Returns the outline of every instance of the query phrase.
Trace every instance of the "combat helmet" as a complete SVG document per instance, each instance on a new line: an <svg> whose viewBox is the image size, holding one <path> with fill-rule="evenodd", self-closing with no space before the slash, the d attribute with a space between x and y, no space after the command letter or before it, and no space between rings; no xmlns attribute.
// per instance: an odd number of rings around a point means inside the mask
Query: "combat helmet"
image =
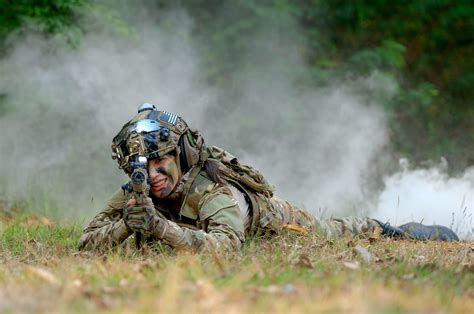
<svg viewBox="0 0 474 314"><path fill-rule="evenodd" d="M112 159L117 160L120 169L123 169L129 176L133 171L133 167L134 163L141 162L144 156L148 160L160 158L169 153L174 153L178 156L177 160L181 173L185 173L193 166L203 162L207 158L204 140L198 131L190 128L186 122L180 117L173 113L157 109L153 104L145 103L138 108L138 113L129 121L125 124L117 135L113 138L112 145Z"/></svg>

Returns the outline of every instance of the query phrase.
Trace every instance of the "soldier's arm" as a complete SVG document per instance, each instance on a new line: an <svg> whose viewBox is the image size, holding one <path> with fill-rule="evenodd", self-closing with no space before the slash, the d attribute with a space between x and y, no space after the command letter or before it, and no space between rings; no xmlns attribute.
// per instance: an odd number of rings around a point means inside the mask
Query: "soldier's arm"
<svg viewBox="0 0 474 314"><path fill-rule="evenodd" d="M105 208L98 214L97 214L84 230L79 242L78 247L79 250L101 250L108 249L122 242L132 234L132 232L125 224L122 218L123 213L123 209L128 199L120 188L112 197L108 202Z"/></svg>
<svg viewBox="0 0 474 314"><path fill-rule="evenodd" d="M162 240L167 244L177 249L185 249L194 251L213 250L217 249L236 250L240 248L244 238L244 226L240 211L234 200L229 195L223 194L218 194L206 200L200 209L199 219L201 224L202 230L193 230L185 227L181 227L175 223L168 220L161 219L160 223L156 226L154 234L155 237Z"/></svg>

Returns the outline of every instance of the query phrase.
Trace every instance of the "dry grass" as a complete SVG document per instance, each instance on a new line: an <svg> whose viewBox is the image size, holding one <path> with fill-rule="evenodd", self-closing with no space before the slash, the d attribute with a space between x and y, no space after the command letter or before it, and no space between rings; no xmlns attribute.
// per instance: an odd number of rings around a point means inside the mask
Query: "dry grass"
<svg viewBox="0 0 474 314"><path fill-rule="evenodd" d="M80 234L80 227L53 224L48 219L33 216L11 219L4 216L0 221L0 312L80 312L89 311L178 313L182 312L211 313L271 312L292 313L321 311L338 312L448 312L469 313L474 307L474 242L451 243L395 241L383 239L373 241L345 238L329 241L315 237L289 234L269 239L256 239L248 242L242 251L235 253L193 254L182 252L176 253L164 247L146 248L140 252L129 246L105 255L75 252L75 244Z"/></svg>

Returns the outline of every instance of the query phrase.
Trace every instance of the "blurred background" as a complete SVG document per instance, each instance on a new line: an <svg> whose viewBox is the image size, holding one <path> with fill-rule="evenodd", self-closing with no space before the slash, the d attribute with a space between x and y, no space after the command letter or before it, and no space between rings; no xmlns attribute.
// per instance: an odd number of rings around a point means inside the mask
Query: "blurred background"
<svg viewBox="0 0 474 314"><path fill-rule="evenodd" d="M453 228L465 238L472 237L474 197L474 6L471 1L458 0L390 1L287 0L265 1L250 0L138 1L98 1L84 0L16 1L0 0L0 200L6 209L18 207L50 216L83 224L101 209L110 194L127 179L110 158L110 140L134 114L141 103L148 102L178 114L203 133L208 145L220 146L262 171L277 189L277 194L322 216L341 215L369 216L396 224L412 221L443 224Z"/></svg>

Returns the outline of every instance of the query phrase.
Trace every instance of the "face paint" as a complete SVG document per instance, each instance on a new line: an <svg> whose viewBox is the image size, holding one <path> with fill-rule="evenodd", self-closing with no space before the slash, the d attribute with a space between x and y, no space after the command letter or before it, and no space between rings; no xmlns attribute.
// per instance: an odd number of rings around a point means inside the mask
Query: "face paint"
<svg viewBox="0 0 474 314"><path fill-rule="evenodd" d="M176 186L179 181L180 175L176 161L176 157L171 155L167 155L162 158L149 161L148 168L149 176L151 180L150 187L150 193L154 196L158 198L165 198L170 195Z"/></svg>

